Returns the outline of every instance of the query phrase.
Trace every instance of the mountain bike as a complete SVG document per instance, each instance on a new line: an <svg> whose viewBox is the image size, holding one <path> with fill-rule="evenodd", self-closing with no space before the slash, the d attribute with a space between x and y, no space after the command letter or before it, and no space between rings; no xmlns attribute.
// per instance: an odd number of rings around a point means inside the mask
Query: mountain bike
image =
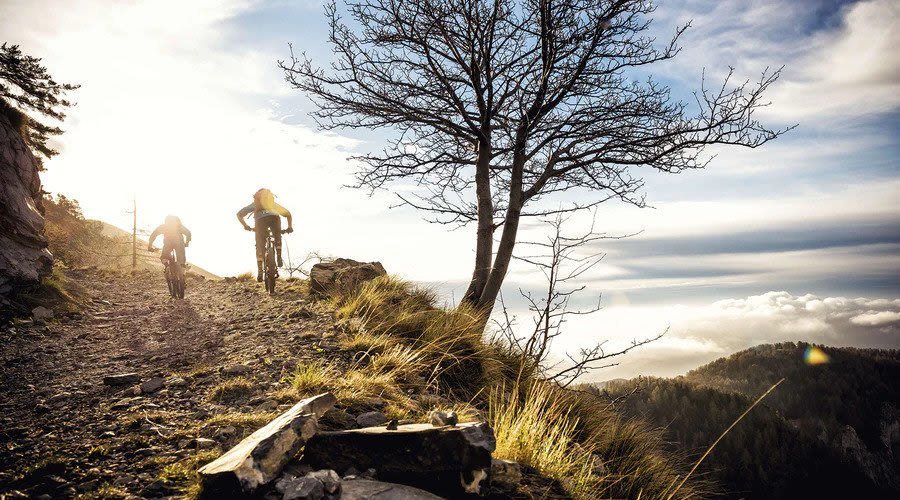
<svg viewBox="0 0 900 500"><path fill-rule="evenodd" d="M171 297L182 299L184 298L186 284L185 281L185 271L183 266L177 260L174 249L164 260L164 272L168 287Z"/></svg>
<svg viewBox="0 0 900 500"><path fill-rule="evenodd" d="M263 271L265 287L267 291L271 296L275 291L276 281L278 277L278 270L274 234L270 228L267 232L263 263ZM287 229L280 232L284 234L288 233Z"/></svg>

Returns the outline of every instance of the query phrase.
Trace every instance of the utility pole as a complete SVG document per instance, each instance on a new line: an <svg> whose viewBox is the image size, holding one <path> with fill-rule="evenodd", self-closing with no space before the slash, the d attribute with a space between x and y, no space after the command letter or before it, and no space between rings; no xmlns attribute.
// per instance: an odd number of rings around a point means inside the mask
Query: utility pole
<svg viewBox="0 0 900 500"><path fill-rule="evenodd" d="M136 206L136 198L133 198L133 221L132 244L132 270L136 269L137 258L136 253L137 244L137 240L136 236L137 232L136 219L137 221L136 213L137 215Z"/></svg>

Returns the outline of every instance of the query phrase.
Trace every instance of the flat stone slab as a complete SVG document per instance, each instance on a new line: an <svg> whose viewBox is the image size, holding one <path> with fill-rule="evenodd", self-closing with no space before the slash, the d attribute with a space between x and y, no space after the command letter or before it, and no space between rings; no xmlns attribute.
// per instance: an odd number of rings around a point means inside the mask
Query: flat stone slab
<svg viewBox="0 0 900 500"><path fill-rule="evenodd" d="M301 461L316 469L333 469L344 475L350 469L360 470L375 469L378 478L412 486L425 487L430 491L452 496L479 491L491 468L491 454L496 446L493 431L487 423L466 423L456 426L435 427L430 424L411 424L398 426L397 431L379 427L317 433L307 442Z"/></svg>
<svg viewBox="0 0 900 500"><path fill-rule="evenodd" d="M203 484L202 494L203 498L233 498L245 493L251 493L260 486L268 483L279 476L283 468L317 431L317 419L333 407L337 399L330 393L325 393L301 401L249 436L215 460L204 466L199 471Z"/></svg>
<svg viewBox="0 0 900 500"><path fill-rule="evenodd" d="M103 381L104 384L113 386L124 385L133 385L139 383L141 379L137 373L124 373L112 375L104 376Z"/></svg>
<svg viewBox="0 0 900 500"><path fill-rule="evenodd" d="M343 481L340 500L440 500L443 498L424 490L409 486L400 484L360 479Z"/></svg>

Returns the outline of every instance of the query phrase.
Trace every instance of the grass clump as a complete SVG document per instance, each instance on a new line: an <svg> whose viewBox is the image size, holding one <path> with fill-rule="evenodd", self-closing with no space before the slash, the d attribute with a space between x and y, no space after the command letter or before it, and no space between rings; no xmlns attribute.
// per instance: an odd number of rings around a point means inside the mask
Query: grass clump
<svg viewBox="0 0 900 500"><path fill-rule="evenodd" d="M341 338L339 344L342 349L354 352L362 352L376 354L384 351L384 350L393 343L387 335L376 335L363 330L352 334L348 337Z"/></svg>
<svg viewBox="0 0 900 500"><path fill-rule="evenodd" d="M208 399L213 402L231 404L245 399L255 392L256 386L250 379L243 377L238 377L233 379L227 380L213 387L208 395Z"/></svg>
<svg viewBox="0 0 900 500"><path fill-rule="evenodd" d="M133 498L133 496L127 490L113 485L109 483L105 483L96 490L94 491L88 492L78 498L84 500L115 500Z"/></svg>
<svg viewBox="0 0 900 500"><path fill-rule="evenodd" d="M324 390L334 385L334 381L339 375L332 365L321 362L312 362L310 363L299 363L297 366L291 379L291 386L297 393L320 391Z"/></svg>
<svg viewBox="0 0 900 500"><path fill-rule="evenodd" d="M502 387L491 392L488 408L488 420L495 432L496 444L495 456L531 466L545 476L560 480L567 492L576 498L594 498L595 487L600 480L592 472L592 457L590 451L577 443L578 421L572 414L571 408L555 397L554 392L548 384L536 382L531 384L521 395L519 390L505 391Z"/></svg>
<svg viewBox="0 0 900 500"><path fill-rule="evenodd" d="M199 497L201 490L200 480L196 471L205 464L217 458L221 454L221 450L214 449L201 451L183 460L166 466L160 474L159 478L176 491L181 498L192 499Z"/></svg>
<svg viewBox="0 0 900 500"><path fill-rule="evenodd" d="M280 413L273 411L269 412L256 412L252 413L234 412L220 413L213 416L207 420L204 425L210 427L221 427L230 426L240 428L260 427L268 423L277 417Z"/></svg>
<svg viewBox="0 0 900 500"><path fill-rule="evenodd" d="M437 308L434 292L388 276L382 276L366 283L351 295L333 298L337 319L344 322L358 317L362 323L361 328L346 341L347 345L368 342L381 349L385 339L390 339L387 343L395 343L399 340L420 354L417 359L422 366L431 367L424 375L429 382L466 400L476 396L489 382L494 367L483 338L484 321L480 311L465 305L452 309Z"/></svg>

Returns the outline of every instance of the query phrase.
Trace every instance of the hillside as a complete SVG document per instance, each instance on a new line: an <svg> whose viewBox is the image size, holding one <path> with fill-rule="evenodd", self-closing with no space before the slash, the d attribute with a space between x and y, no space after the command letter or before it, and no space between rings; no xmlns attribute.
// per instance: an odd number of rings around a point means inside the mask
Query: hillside
<svg viewBox="0 0 900 500"><path fill-rule="evenodd" d="M91 221L99 224L102 235L117 243L118 257L110 264L111 268L120 269L129 269L131 265L131 233L116 226L100 221ZM163 266L159 259L159 249L161 245L161 239L155 242L157 250L153 252L147 252L147 240L137 237L137 254L140 269L162 270ZM188 259L190 267L189 272L202 276L207 279L220 279L222 278L202 268ZM186 254L190 256L190 248Z"/></svg>
<svg viewBox="0 0 900 500"><path fill-rule="evenodd" d="M673 448L692 450L699 454L760 394L782 377L786 381L724 438L700 469L724 485L734 498L793 498L810 495L824 498L893 496L899 491L897 478L900 437L897 408L900 404L900 365L897 352L846 348L823 348L830 358L828 364L810 365L803 362L807 344L784 343L755 347L718 360L675 379L643 378L609 385L614 396L638 390L620 404L619 409L628 415L663 428Z"/></svg>
<svg viewBox="0 0 900 500"><path fill-rule="evenodd" d="M162 276L152 271L118 272L88 267L61 271L65 283L79 286L83 308L49 318L21 319L0 333L0 382L5 391L0 407L0 493L10 498L51 497L120 498L195 497L198 492L197 470L302 399L328 390L337 396L337 406L319 421L323 430L361 427L372 411L405 422L428 422L430 410L443 408L458 411L461 420L488 420L496 435L496 456L522 463L522 475L510 492L492 498L627 498L664 495L688 466L664 451L658 433L624 420L588 399L539 384L512 394L500 392L517 372L514 358L484 341L467 312L439 309L432 294L386 276L371 282L358 291L326 299L309 295L306 281L284 279L276 296L269 296L256 281L240 279L207 280L197 276L189 279L186 300L169 299ZM712 491L705 481L693 480L678 491L678 497ZM107 381L131 372L136 379L121 386Z"/></svg>
<svg viewBox="0 0 900 500"><path fill-rule="evenodd" d="M96 267L102 269L128 271L132 269L132 233L105 222L85 218L77 201L62 195L54 197L45 196L43 200L46 223L45 233L49 242L49 248L59 263L72 267ZM136 253L136 270L162 271L163 266L159 259L159 251L148 252L146 239L137 238ZM192 263L189 272L210 279L220 279L220 277ZM156 241L157 249L161 241Z"/></svg>

